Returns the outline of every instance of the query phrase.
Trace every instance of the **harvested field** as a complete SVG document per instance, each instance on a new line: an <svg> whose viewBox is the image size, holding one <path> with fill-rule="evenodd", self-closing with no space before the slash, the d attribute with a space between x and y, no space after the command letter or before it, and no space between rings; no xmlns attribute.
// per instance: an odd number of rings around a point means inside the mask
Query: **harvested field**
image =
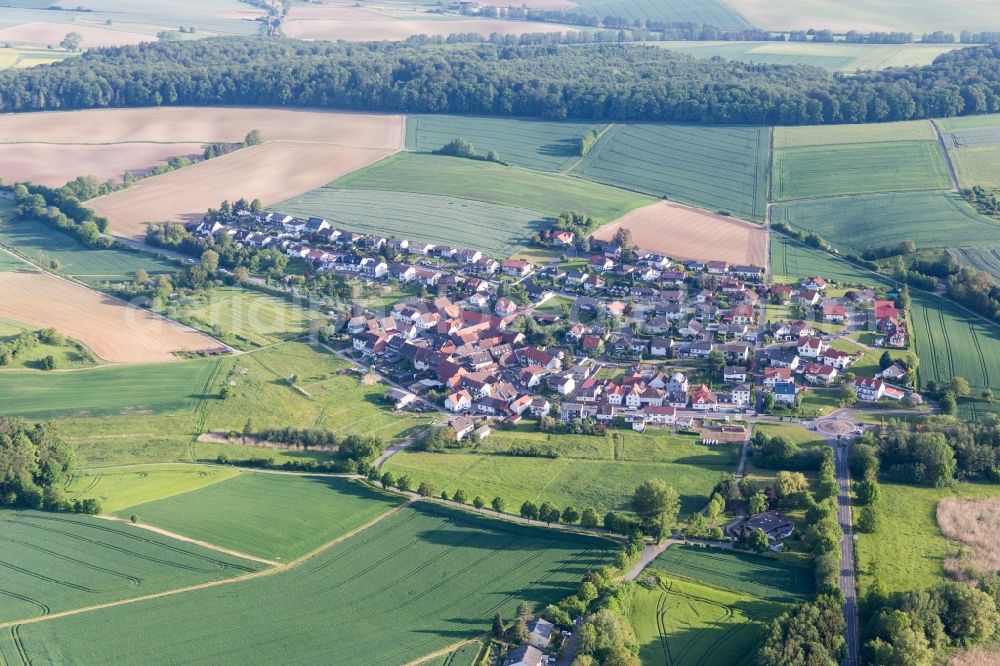
<svg viewBox="0 0 1000 666"><path fill-rule="evenodd" d="M676 259L724 260L736 264L751 264L764 267L767 263L767 235L764 229L754 224L666 202L660 202L633 211L600 229L594 236L601 240L610 240L620 227L629 229L637 246L650 251L662 253Z"/></svg>
<svg viewBox="0 0 1000 666"><path fill-rule="evenodd" d="M68 32L78 32L82 37L82 48L120 46L140 43L146 41L155 41L151 35L113 30L76 24L29 23L0 29L0 42L46 46L59 44Z"/></svg>
<svg viewBox="0 0 1000 666"><path fill-rule="evenodd" d="M53 327L86 345L97 355L111 362L138 363L177 360L174 352L212 349L220 346L218 342L209 337L71 282L40 272L0 272L0 292L5 295L0 301L0 315L40 327Z"/></svg>
<svg viewBox="0 0 1000 666"><path fill-rule="evenodd" d="M964 29L1000 30L1000 6L993 0L963 0L959 2L942 2L938 0L911 0L907 2L892 2L878 0L728 0L727 4L756 27L769 30L806 30L820 26L836 31L908 31L919 32L941 30L957 32Z"/></svg>
<svg viewBox="0 0 1000 666"><path fill-rule="evenodd" d="M351 172L367 166L392 153L392 149L363 148L321 143L303 143L280 141L270 141L262 145L244 149L228 155L142 181L131 188L91 200L90 205L97 213L108 218L111 230L116 234L136 238L144 238L147 224L152 221L185 223L201 218L209 207L216 207L224 199L234 200L241 197L260 198L265 206L303 194Z"/></svg>
<svg viewBox="0 0 1000 666"><path fill-rule="evenodd" d="M945 498L937 505L936 518L943 535L970 547L964 548L960 554L950 556L945 563L946 570L953 574L960 575L969 568L980 574L1000 572L1000 499L967 499Z"/></svg>
<svg viewBox="0 0 1000 666"><path fill-rule="evenodd" d="M28 181L52 187L59 187L81 175L95 176L102 181L110 179L120 181L124 173L128 171L138 175L172 157L179 156L193 157L201 155L204 146L200 143L140 143L93 145L68 145L37 143L18 143L16 148L6 147L0 156L0 178L7 182Z"/></svg>
<svg viewBox="0 0 1000 666"><path fill-rule="evenodd" d="M948 662L948 666L995 666L1000 660L1000 653L988 650L987 648L977 646L953 655Z"/></svg>

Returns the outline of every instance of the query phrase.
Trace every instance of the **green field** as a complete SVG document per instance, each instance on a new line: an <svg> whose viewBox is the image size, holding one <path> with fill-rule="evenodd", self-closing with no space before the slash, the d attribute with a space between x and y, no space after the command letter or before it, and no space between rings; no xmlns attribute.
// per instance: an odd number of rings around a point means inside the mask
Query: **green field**
<svg viewBox="0 0 1000 666"><path fill-rule="evenodd" d="M984 387L1000 388L1000 328L993 324L986 323L950 301L921 293L913 293L910 314L912 333L920 363L919 376L923 383L932 380L946 383L956 376L965 377L977 394Z"/></svg>
<svg viewBox="0 0 1000 666"><path fill-rule="evenodd" d="M257 569L257 564L135 528L81 515L2 510L0 516L3 537L0 541L0 559L4 572L0 593L0 621L12 621L152 593L207 581L229 578Z"/></svg>
<svg viewBox="0 0 1000 666"><path fill-rule="evenodd" d="M385 192L374 190L354 190L323 187L274 206L275 210L302 217L317 216L326 218L337 227L362 233L389 235L439 245L464 246L473 244L488 255L500 259L527 248L532 237L549 224L546 219L550 214L507 205L501 205L463 198L406 192L394 192L388 197Z"/></svg>
<svg viewBox="0 0 1000 666"><path fill-rule="evenodd" d="M397 666L486 632L495 611L509 618L522 599L538 609L573 593L587 569L607 563L615 547L607 541L508 524L422 503L403 510L291 569L243 582L18 627L0 641L0 653L10 662L20 649L34 662L45 660L76 664L117 663L149 663L169 653L172 662L239 664L263 661Z"/></svg>
<svg viewBox="0 0 1000 666"><path fill-rule="evenodd" d="M854 72L858 70L877 70L889 67L929 65L939 55L955 49L955 44L918 44L884 45L805 42L693 42L677 41L673 42L655 42L654 44L698 58L721 57L728 60L756 64L791 65L807 65L819 67L831 72Z"/></svg>
<svg viewBox="0 0 1000 666"><path fill-rule="evenodd" d="M891 285L890 281L876 274L863 270L827 254L819 252L779 233L773 233L771 237L770 260L776 282L797 282L804 278L820 275L839 284L862 284L873 287Z"/></svg>
<svg viewBox="0 0 1000 666"><path fill-rule="evenodd" d="M711 210L724 210L742 218L760 221L764 219L768 188L770 131L766 128L736 127L708 127L677 125L614 125L590 151L573 173L582 177L660 197L664 196Z"/></svg>
<svg viewBox="0 0 1000 666"><path fill-rule="evenodd" d="M672 22L692 22L727 28L750 28L751 26L744 17L720 0L581 0L578 7L574 7L573 11L600 17L615 16L634 20L639 19Z"/></svg>
<svg viewBox="0 0 1000 666"><path fill-rule="evenodd" d="M787 200L858 194L928 190L948 190L952 185L944 157L936 141L887 141L879 143L857 143L777 149L774 155L774 199Z"/></svg>
<svg viewBox="0 0 1000 666"><path fill-rule="evenodd" d="M71 236L38 222L21 220L17 221L0 220L0 244L47 269L56 269L58 273L73 277L90 285L98 286L108 282L132 281L136 269L144 269L149 275L172 274L179 270L177 266L147 254L113 249L96 249L88 248ZM6 212L7 200L0 198L0 217Z"/></svg>
<svg viewBox="0 0 1000 666"><path fill-rule="evenodd" d="M1000 280L1000 245L986 245L987 246L953 248L953 253L959 262L966 264L978 270L987 272L994 276L994 278Z"/></svg>
<svg viewBox="0 0 1000 666"><path fill-rule="evenodd" d="M936 521L937 502L945 498L985 498L1000 497L1000 486L959 483L953 488L928 488L891 484L881 484L881 506L883 513L877 532L870 534L859 534L857 545L857 568L859 576L859 593L864 591L876 576L891 592L918 589L934 585L945 580L944 561L947 556L958 551L959 545L947 539L941 534Z"/></svg>
<svg viewBox="0 0 1000 666"><path fill-rule="evenodd" d="M442 657L428 661L423 662L424 666L475 666L475 662L480 653L483 649L483 644L480 640L466 644L454 651Z"/></svg>
<svg viewBox="0 0 1000 666"><path fill-rule="evenodd" d="M964 132L976 130L988 130L994 128L1000 127L1000 114L984 114L980 115L960 116L934 120L941 132L946 133Z"/></svg>
<svg viewBox="0 0 1000 666"><path fill-rule="evenodd" d="M444 115L408 115L406 119L406 149L414 151L435 152L454 139L463 138L470 142L481 156L492 150L497 151L503 161L527 168L553 172L563 171L579 160L579 140L590 131L600 131L603 126L599 124Z"/></svg>
<svg viewBox="0 0 1000 666"><path fill-rule="evenodd" d="M616 442L612 437L546 435L542 433L521 432L512 434L498 431L474 452L437 453L403 452L391 458L385 466L397 476L409 475L415 483L428 481L439 491L464 489L470 498L480 495L489 501L496 496L505 498L509 511L516 513L523 501L549 502L562 508L571 505L578 509L595 508L601 513L611 510L625 510L636 486L646 479L659 478L672 485L681 496L681 513L686 514L702 509L722 471L734 472L738 463L739 446L709 447L699 444L697 438L657 433L636 434L631 432L614 433L621 439ZM523 446L552 446L559 454L558 458L513 457L499 453L516 444Z"/></svg>
<svg viewBox="0 0 1000 666"><path fill-rule="evenodd" d="M927 120L871 124L853 124L818 126L780 126L774 128L774 149L781 149L810 146L919 141L936 141L936 136L933 127Z"/></svg>
<svg viewBox="0 0 1000 666"><path fill-rule="evenodd" d="M79 471L68 480L63 489L67 500L96 499L100 501L103 513L111 513L130 506L187 492L234 477L240 473L238 469L195 465L149 465L151 466L113 468Z"/></svg>
<svg viewBox="0 0 1000 666"><path fill-rule="evenodd" d="M113 415L141 415L193 408L203 396L218 365L218 360L205 359L172 363L131 366L109 366L90 369L40 373L32 371L7 371L0 376L0 385L4 396L0 411L4 415L37 418Z"/></svg>
<svg viewBox="0 0 1000 666"><path fill-rule="evenodd" d="M279 297L236 287L220 287L173 303L162 313L180 322L211 334L229 345L242 349L253 349L301 337L310 332L310 323L321 318L318 313Z"/></svg>
<svg viewBox="0 0 1000 666"><path fill-rule="evenodd" d="M963 244L1000 242L1000 223L979 214L957 194L946 192L917 192L833 198L776 204L772 212L774 220L784 222L797 229L816 232L834 246L851 253L860 254L868 249L896 245L905 240L913 240L919 248L940 248Z"/></svg>
<svg viewBox="0 0 1000 666"><path fill-rule="evenodd" d="M92 354L84 347L75 341L67 339L64 345L55 345L39 341L35 347L18 354L10 365L0 367L0 371L12 369L38 369L39 361L48 356L53 356L57 368L64 369L83 368L95 365L96 361ZM0 344L8 343L22 333L37 331L37 327L6 319L0 317ZM0 260L5 255L0 254Z"/></svg>
<svg viewBox="0 0 1000 666"><path fill-rule="evenodd" d="M507 167L489 162L426 154L400 153L340 179L328 186L343 189L362 189L433 194L486 202L538 211L554 216L567 210L581 211L601 222L611 221L631 210L652 202L652 198L568 176L542 173L516 167Z"/></svg>
<svg viewBox="0 0 1000 666"><path fill-rule="evenodd" d="M313 476L293 476L249 472L198 489L130 507L118 515L126 518L135 512L143 522L208 543L274 560L292 560L362 525L402 503L402 498L382 493L357 482L342 478Z"/></svg>
<svg viewBox="0 0 1000 666"><path fill-rule="evenodd" d="M961 188L971 188L977 185L989 188L1000 188L1000 145L948 150Z"/></svg>
<svg viewBox="0 0 1000 666"><path fill-rule="evenodd" d="M651 568L665 573L655 587L640 587L632 604L631 619L640 643L640 659L647 665L679 666L705 664L752 664L756 645L770 620L784 611L788 604L806 599L812 592L813 573L806 563L799 563L787 557L780 559L734 552L673 545L652 563Z"/></svg>
<svg viewBox="0 0 1000 666"><path fill-rule="evenodd" d="M70 55L68 52L60 51L55 52L39 48L17 47L0 47L0 70L13 69L21 69L43 64L47 64L61 61Z"/></svg>

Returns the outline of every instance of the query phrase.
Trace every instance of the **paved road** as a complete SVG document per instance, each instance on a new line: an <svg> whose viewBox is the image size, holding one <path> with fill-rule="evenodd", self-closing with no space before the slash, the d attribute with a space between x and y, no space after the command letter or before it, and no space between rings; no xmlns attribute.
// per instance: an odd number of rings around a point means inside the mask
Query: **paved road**
<svg viewBox="0 0 1000 666"><path fill-rule="evenodd" d="M952 184L953 191L958 191L960 188L955 169L952 162L951 157L937 123L932 119L930 123L932 127L942 151L946 164L948 168Z"/></svg>
<svg viewBox="0 0 1000 666"><path fill-rule="evenodd" d="M835 448L836 472L840 490L838 498L838 518L844 534L841 544L841 570L839 580L845 601L843 607L846 624L845 636L849 654L843 662L844 666L858 666L858 627L854 548L852 521L850 478L848 464L848 448L846 444Z"/></svg>

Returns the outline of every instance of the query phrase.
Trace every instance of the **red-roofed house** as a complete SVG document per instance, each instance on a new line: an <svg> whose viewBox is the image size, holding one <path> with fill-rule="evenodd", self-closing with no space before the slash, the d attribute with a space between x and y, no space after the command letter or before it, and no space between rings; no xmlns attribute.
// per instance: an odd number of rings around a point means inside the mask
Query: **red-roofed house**
<svg viewBox="0 0 1000 666"><path fill-rule="evenodd" d="M693 410L710 411L717 411L718 407L718 397L705 385L703 384L691 393L691 406Z"/></svg>

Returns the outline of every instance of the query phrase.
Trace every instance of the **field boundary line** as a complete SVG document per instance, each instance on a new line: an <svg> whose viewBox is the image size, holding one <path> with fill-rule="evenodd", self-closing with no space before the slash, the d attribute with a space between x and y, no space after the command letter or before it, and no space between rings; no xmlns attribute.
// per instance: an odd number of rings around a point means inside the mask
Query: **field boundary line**
<svg viewBox="0 0 1000 666"><path fill-rule="evenodd" d="M295 568L341 542L352 537L410 506L416 499L411 500L382 514L365 524L320 546L312 551L286 564L225 579L212 581L120 600L73 609L52 614L0 623L0 629L38 623L131 604L231 584L262 578Z"/></svg>
<svg viewBox="0 0 1000 666"><path fill-rule="evenodd" d="M239 551L226 548L212 543L194 539L172 531L146 524L135 523L119 517L110 515L98 515L99 518L120 524L129 525L180 541L186 542L229 555L271 566L280 566L279 562L263 558ZM178 493L174 496L186 493ZM137 504L132 506L141 506Z"/></svg>
<svg viewBox="0 0 1000 666"><path fill-rule="evenodd" d="M452 644L442 649L409 662L405 662L404 666L417 666L439 657L445 656L466 645L483 640L484 635L477 638L469 639Z"/></svg>

